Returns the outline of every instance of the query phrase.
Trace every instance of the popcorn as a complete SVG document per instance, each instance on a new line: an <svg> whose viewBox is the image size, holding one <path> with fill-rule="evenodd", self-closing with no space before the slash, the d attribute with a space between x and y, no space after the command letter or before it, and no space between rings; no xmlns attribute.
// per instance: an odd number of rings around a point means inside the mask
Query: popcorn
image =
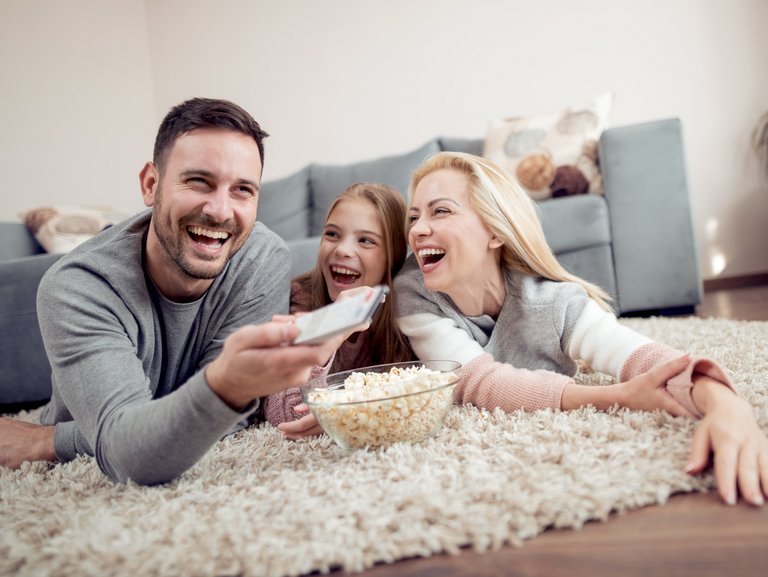
<svg viewBox="0 0 768 577"><path fill-rule="evenodd" d="M345 448L382 447L400 441L419 442L435 434L442 423L443 417L453 401L453 391L459 378L455 373L433 370L425 366L393 366L389 372L353 372L344 380L343 385L326 388L308 388L305 393L306 402L324 430Z"/></svg>

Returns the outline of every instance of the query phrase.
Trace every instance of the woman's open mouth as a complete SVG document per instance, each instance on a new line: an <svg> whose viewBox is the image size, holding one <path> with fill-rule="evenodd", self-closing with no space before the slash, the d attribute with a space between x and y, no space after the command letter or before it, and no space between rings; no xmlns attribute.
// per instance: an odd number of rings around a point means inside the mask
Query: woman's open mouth
<svg viewBox="0 0 768 577"><path fill-rule="evenodd" d="M422 270L428 270L434 267L445 255L446 251L442 249L432 248L427 248L418 250L418 255L421 265Z"/></svg>

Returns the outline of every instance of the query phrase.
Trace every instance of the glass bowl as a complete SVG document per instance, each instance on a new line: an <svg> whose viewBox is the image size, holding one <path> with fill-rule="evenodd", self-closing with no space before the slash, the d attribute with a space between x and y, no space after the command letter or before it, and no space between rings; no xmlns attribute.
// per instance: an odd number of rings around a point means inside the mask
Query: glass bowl
<svg viewBox="0 0 768 577"><path fill-rule="evenodd" d="M454 389L460 378L457 372L462 365L456 361L436 360L436 361L396 363L366 367L332 374L300 387L302 398L327 434L341 447L348 449L385 447L398 442L418 443L436 434L453 402Z"/></svg>

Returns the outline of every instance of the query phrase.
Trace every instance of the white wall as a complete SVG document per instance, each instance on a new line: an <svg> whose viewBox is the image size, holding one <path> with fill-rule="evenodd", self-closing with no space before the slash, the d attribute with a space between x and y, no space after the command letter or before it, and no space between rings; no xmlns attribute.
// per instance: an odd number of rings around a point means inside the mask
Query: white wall
<svg viewBox="0 0 768 577"><path fill-rule="evenodd" d="M149 48L144 4L135 0L100 2L96 0L39 1L0 0L0 173L3 177L0 210L0 220L15 219L18 212L41 205L62 204L117 205L136 210L143 206L138 191L138 172L151 149L156 128L154 94L151 79Z"/></svg>
<svg viewBox="0 0 768 577"><path fill-rule="evenodd" d="M191 96L224 97L245 105L272 135L267 144L266 180L285 175L310 162L345 162L411 150L435 135L483 137L491 118L541 112L584 103L607 89L615 93L613 126L675 116L682 119L702 272L705 278L768 271L768 184L749 148L749 134L756 119L768 105L768 3L763 0L580 0L392 0L377 2L362 0L146 0L57 2L14 0L0 4L3 97L11 106L0 107L4 129L0 136L0 149L6 183L0 218L12 218L23 208L54 202L101 203L140 206L135 173L149 156L156 125L171 106Z"/></svg>

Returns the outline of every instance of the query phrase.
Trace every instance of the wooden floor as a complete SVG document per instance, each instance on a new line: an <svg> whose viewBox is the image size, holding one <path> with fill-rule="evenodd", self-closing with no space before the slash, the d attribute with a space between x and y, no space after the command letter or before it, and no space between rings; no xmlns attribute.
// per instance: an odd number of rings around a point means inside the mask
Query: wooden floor
<svg viewBox="0 0 768 577"><path fill-rule="evenodd" d="M497 551L480 554L467 550L456 556L440 555L425 559L413 559L375 567L358 575L365 577L382 577L388 575L415 577L482 577L500 575L516 577L648 577L765 577L768 573L768 505L758 509L740 502L732 507L722 503L715 493L673 496L666 505L648 507L612 517L604 523L591 523L579 530L550 530L516 548L509 545ZM704 301L697 309L697 316L750 320L768 320L768 285L755 287L705 292Z"/></svg>

